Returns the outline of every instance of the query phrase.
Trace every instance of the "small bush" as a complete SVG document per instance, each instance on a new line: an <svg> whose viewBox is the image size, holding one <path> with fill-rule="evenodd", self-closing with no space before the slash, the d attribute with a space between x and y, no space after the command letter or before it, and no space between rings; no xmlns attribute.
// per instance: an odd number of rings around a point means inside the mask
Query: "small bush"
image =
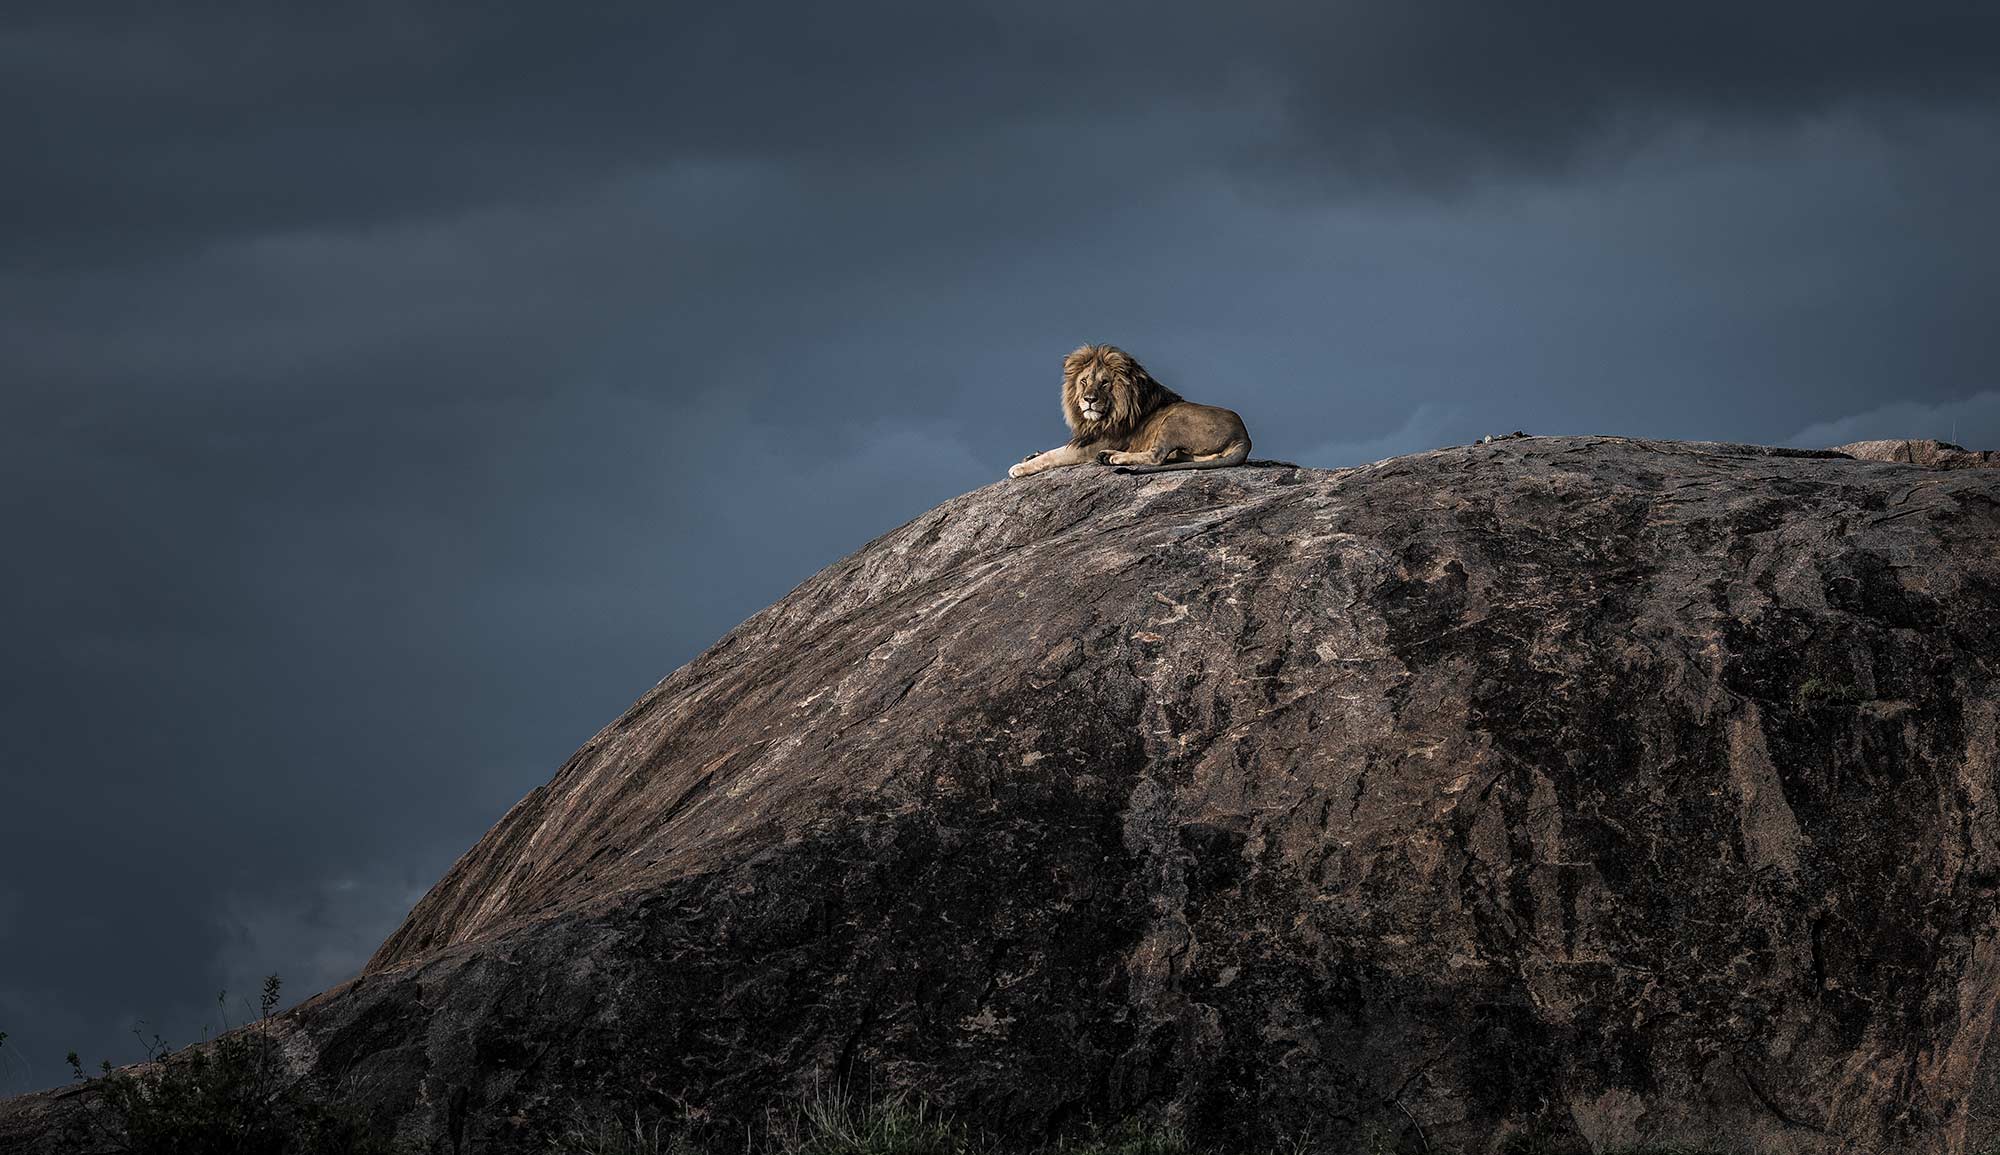
<svg viewBox="0 0 2000 1155"><path fill-rule="evenodd" d="M138 1155L386 1155L392 1147L372 1133L360 1113L332 1107L306 1096L303 1088L287 1078L268 1025L279 998L280 982L275 974L264 981L257 1022L249 1028L172 1055L157 1037L147 1047L157 1069L139 1074L112 1071L106 1062L101 1080L103 1101L124 1139L124 1149ZM67 1057L76 1078L85 1078L74 1051Z"/></svg>
<svg viewBox="0 0 2000 1155"><path fill-rule="evenodd" d="M1858 689L1850 684L1833 682L1816 677L1809 677L1798 686L1794 694L1794 704L1802 711L1810 713L1831 713L1851 711L1860 700Z"/></svg>

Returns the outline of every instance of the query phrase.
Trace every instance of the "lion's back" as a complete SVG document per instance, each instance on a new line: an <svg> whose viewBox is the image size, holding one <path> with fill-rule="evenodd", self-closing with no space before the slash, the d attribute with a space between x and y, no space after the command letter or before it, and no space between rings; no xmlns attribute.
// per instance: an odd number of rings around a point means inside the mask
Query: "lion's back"
<svg viewBox="0 0 2000 1155"><path fill-rule="evenodd" d="M1178 445L1197 453L1219 452L1240 440L1247 448L1249 441L1247 427L1238 413L1228 408L1177 399L1155 411L1143 424L1138 440L1142 449L1156 443Z"/></svg>

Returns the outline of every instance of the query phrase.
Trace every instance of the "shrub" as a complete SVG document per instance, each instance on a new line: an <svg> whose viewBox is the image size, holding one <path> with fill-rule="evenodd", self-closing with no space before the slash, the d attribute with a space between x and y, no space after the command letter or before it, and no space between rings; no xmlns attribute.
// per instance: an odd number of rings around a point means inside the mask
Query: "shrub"
<svg viewBox="0 0 2000 1155"><path fill-rule="evenodd" d="M1859 701L1859 693L1856 687L1850 684L1833 682L1816 677L1809 677L1798 685L1794 697L1795 705L1802 711L1810 713L1831 713L1851 711Z"/></svg>
<svg viewBox="0 0 2000 1155"><path fill-rule="evenodd" d="M329 1106L308 1096L302 1086L287 1077L268 1026L279 997L280 983L275 974L265 979L256 1023L206 1044L169 1054L164 1042L155 1038L148 1047L155 1069L138 1073L111 1071L107 1062L101 1080L104 1103L132 1155L374 1155L391 1151L391 1146L373 1133L359 1112ZM85 1077L74 1051L68 1058L77 1079Z"/></svg>

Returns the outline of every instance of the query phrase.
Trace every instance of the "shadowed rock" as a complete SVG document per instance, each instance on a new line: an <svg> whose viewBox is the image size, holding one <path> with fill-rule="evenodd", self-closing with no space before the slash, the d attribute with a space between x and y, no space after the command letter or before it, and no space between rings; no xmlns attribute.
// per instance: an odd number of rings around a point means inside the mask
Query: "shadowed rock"
<svg viewBox="0 0 2000 1155"><path fill-rule="evenodd" d="M1279 466L1133 477L1083 467L987 487L938 507L818 574L650 691L517 806L426 896L355 981L302 1005L281 1023L294 1069L441 1149L530 1149L579 1101L742 1119L814 1078L922 1092L978 1124L1020 1138L1130 1114L1178 1117L1204 1142L1355 1144L1372 1132L1407 1150L1490 1149L1521 1131L1576 1150L1656 1139L1714 1139L1776 1151L1971 1151L2000 1137L2000 899L2000 474L1867 462L1838 454L1601 438L1522 438L1329 472ZM0 1110L0 1138L32 1134L61 1104L39 1095Z"/></svg>

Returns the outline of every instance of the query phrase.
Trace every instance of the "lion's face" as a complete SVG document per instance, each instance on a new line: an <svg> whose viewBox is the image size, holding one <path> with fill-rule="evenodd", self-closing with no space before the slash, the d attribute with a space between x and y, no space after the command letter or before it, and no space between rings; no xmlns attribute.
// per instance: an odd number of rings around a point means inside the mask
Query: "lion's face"
<svg viewBox="0 0 2000 1155"><path fill-rule="evenodd" d="M1086 422L1102 421L1110 416L1114 391L1131 392L1130 381L1101 361L1082 368L1066 380L1073 398L1072 403L1079 417Z"/></svg>
<svg viewBox="0 0 2000 1155"><path fill-rule="evenodd" d="M1065 358L1063 398L1066 422L1079 441L1127 433L1156 406L1171 397L1132 357L1116 347L1084 345Z"/></svg>

